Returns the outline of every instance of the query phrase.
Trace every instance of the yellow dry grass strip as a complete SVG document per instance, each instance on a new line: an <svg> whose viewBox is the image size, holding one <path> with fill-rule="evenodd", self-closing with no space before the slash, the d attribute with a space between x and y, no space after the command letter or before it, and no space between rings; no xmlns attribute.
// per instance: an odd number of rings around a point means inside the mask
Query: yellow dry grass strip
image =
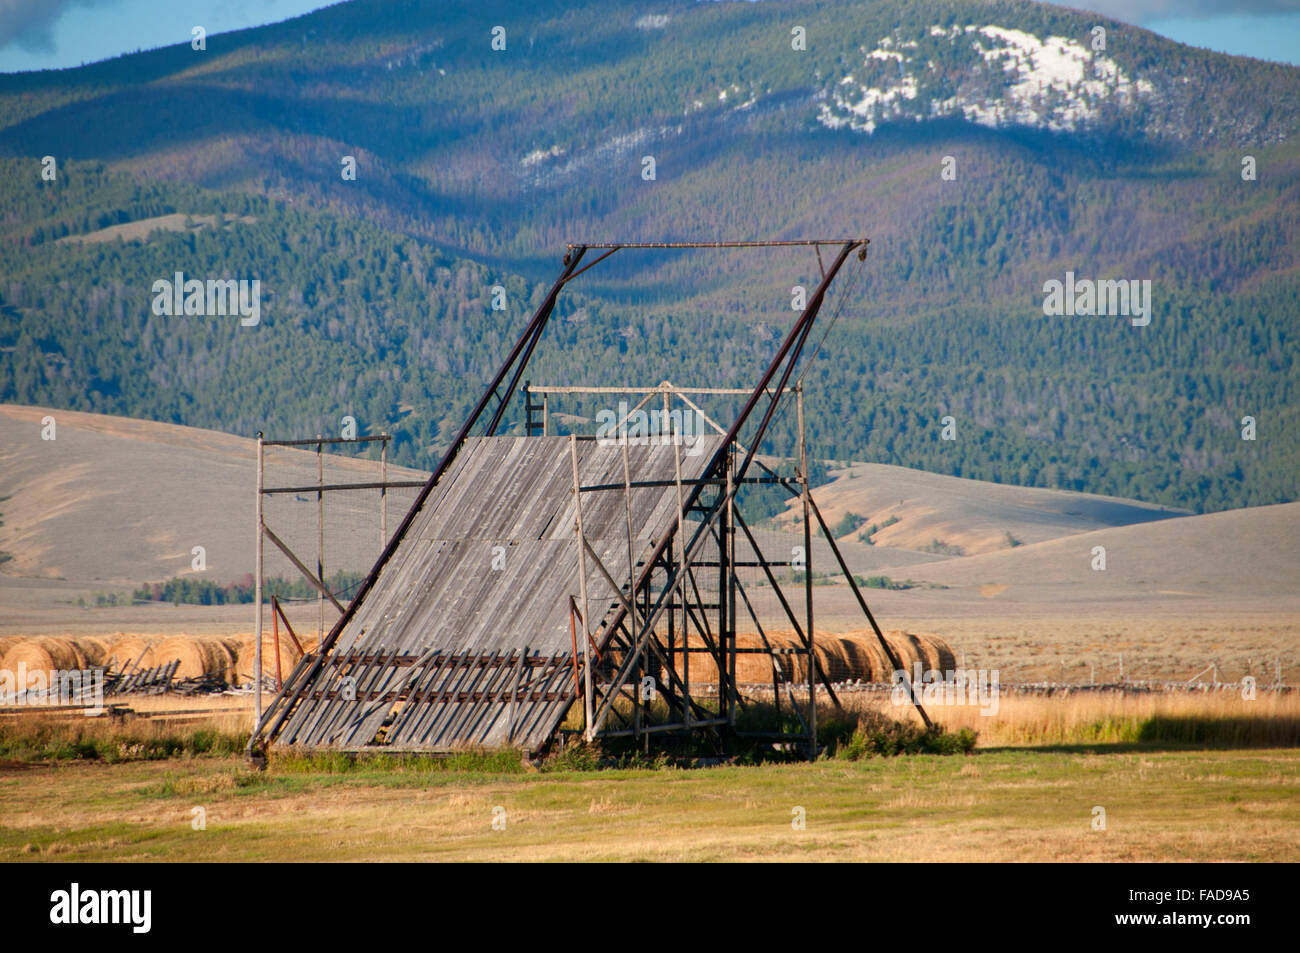
<svg viewBox="0 0 1300 953"><path fill-rule="evenodd" d="M978 747L1060 744L1114 743L1138 740L1126 737L1154 718L1237 720L1257 721L1262 729L1268 721L1300 720L1300 693L1279 694L1259 691L1252 701L1232 692L1127 694L1082 692L1050 695L999 695L995 711L968 695L969 704L926 706L931 718L952 731L968 728L978 733ZM881 711L893 718L916 718L910 703L895 704L888 695L873 693L842 693L841 701L849 711Z"/></svg>

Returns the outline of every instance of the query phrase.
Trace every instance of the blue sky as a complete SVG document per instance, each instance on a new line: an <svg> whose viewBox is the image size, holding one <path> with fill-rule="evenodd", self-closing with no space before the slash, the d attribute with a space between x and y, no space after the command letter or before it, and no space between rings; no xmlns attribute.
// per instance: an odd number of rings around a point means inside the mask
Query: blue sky
<svg viewBox="0 0 1300 953"><path fill-rule="evenodd" d="M328 5L317 0L0 0L0 72L71 67L129 52L189 41L192 27L201 24L210 35L282 20ZM1123 21L1135 23L1185 44L1300 65L1300 0L1065 0L1064 5L1095 10Z"/></svg>

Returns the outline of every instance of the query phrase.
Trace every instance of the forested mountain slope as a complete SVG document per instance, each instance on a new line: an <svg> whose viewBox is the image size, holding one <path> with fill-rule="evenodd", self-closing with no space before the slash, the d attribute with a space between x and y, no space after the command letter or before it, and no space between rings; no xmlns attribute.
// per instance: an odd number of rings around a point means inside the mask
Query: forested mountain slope
<svg viewBox="0 0 1300 953"><path fill-rule="evenodd" d="M870 236L872 250L855 283L847 272L827 308L829 338L806 375L810 433L816 453L1011 483L1077 489L1203 511L1294 500L1300 490L1300 413L1297 388L1300 69L1197 51L1093 14L1021 2L798 3L382 3L365 0L278 24L65 71L0 78L0 401L138 416L241 434L312 435L353 414L363 430L398 433L397 461L428 468L558 269L564 241ZM790 320L791 287L814 285L818 264L810 253L620 254L572 287L529 374L535 382L741 385L752 381ZM151 285L180 271L188 277L259 279L261 321L153 314ZM1150 280L1151 323L1137 328L1125 316L1044 316L1044 283L1066 277ZM168 214L173 227L99 243L66 239ZM788 448L792 421L783 417L770 450ZM492 285L507 288L507 310L492 311ZM45 155L59 162L56 181L41 179ZM954 417L957 440L940 439L944 416ZM1255 418L1256 440L1241 439L1244 416ZM356 159L356 180L343 178L345 155Z"/></svg>

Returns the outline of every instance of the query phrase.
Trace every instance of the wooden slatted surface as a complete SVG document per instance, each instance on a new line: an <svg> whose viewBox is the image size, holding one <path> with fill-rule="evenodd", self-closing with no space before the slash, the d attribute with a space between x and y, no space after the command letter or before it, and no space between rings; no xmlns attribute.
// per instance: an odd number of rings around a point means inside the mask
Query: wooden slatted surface
<svg viewBox="0 0 1300 953"><path fill-rule="evenodd" d="M538 747L552 734L575 697L569 601L579 596L572 467L568 437L471 437L417 514L408 532L349 621L328 660L286 721L274 744L354 750L384 746L394 750L449 750L472 745ZM619 485L619 489L582 493L585 535L615 581L629 576L627 516L622 447L581 440L578 444L580 482L585 486ZM663 444L627 447L631 481L673 481L675 454L680 459L683 479L698 479L721 439L707 436L691 448ZM631 489L632 561L643 562L657 539L676 522L676 489L673 485ZM587 586L594 621L598 624L618 599L600 570L588 559ZM386 721L381 744L375 738ZM285 691L299 687L293 678Z"/></svg>

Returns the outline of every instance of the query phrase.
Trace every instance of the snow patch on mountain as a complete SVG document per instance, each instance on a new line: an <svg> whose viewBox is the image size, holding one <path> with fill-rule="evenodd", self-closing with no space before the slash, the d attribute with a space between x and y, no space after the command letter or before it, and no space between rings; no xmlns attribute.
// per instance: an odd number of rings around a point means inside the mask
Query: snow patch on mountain
<svg viewBox="0 0 1300 953"><path fill-rule="evenodd" d="M570 151L556 144L547 150L536 150L522 158L520 177L523 181L523 188L552 187L570 179L579 174L590 174L593 170L610 168L622 165L634 171L640 170L637 163L642 152L654 143L681 136L685 130L682 125L671 126L664 125L657 127L643 127L624 134L611 137L589 148L580 148Z"/></svg>
<svg viewBox="0 0 1300 953"><path fill-rule="evenodd" d="M541 162L564 155L566 150L558 145L553 145L549 149L543 150L535 150L521 159L521 166L528 167L536 165Z"/></svg>
<svg viewBox="0 0 1300 953"><path fill-rule="evenodd" d="M1126 110L1155 91L1146 79L1132 80L1113 60L1069 37L1049 36L1045 40L1024 31L992 25L947 28L934 26L918 39L886 37L864 55L862 75L848 75L819 92L819 122L831 128L848 128L872 134L881 122L957 116L988 127L1023 126L1070 132L1099 119L1106 104Z"/></svg>

